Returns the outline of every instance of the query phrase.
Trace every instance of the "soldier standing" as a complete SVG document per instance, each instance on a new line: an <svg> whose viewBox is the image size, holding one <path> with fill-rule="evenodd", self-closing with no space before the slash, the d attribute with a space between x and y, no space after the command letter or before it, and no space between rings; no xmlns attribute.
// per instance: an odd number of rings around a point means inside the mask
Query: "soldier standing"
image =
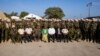
<svg viewBox="0 0 100 56"><path fill-rule="evenodd" d="M16 22L12 20L11 25L10 37L12 42L15 43L16 42L17 34Z"/></svg>

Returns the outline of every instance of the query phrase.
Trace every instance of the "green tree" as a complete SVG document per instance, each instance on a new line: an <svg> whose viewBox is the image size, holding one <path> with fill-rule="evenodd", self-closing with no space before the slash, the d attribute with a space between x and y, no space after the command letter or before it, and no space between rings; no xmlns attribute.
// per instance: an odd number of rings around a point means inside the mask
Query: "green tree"
<svg viewBox="0 0 100 56"><path fill-rule="evenodd" d="M20 13L20 18L22 18L30 13L23 11Z"/></svg>
<svg viewBox="0 0 100 56"><path fill-rule="evenodd" d="M9 13L4 12L4 15L5 13L6 17L11 18L11 16L17 16L19 14L17 12L13 12Z"/></svg>
<svg viewBox="0 0 100 56"><path fill-rule="evenodd" d="M5 12L4 11L5 16L9 18L11 17L10 14L9 14Z"/></svg>
<svg viewBox="0 0 100 56"><path fill-rule="evenodd" d="M56 18L60 19L64 17L65 15L62 9L58 7L49 7L49 8L45 10L45 17L50 18Z"/></svg>
<svg viewBox="0 0 100 56"><path fill-rule="evenodd" d="M17 16L19 14L16 12L12 12L11 11L10 16Z"/></svg>

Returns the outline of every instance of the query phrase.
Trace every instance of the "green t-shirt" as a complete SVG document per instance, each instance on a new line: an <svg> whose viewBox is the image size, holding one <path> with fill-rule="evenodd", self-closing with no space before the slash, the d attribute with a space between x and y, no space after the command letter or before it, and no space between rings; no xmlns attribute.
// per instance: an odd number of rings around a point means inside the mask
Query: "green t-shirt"
<svg viewBox="0 0 100 56"><path fill-rule="evenodd" d="M42 29L42 33L44 34L48 34L48 29Z"/></svg>

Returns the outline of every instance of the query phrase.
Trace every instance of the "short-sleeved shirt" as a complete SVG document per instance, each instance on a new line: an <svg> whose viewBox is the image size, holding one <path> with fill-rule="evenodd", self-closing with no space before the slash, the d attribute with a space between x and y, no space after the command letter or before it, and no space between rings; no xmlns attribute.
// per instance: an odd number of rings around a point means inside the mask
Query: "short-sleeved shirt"
<svg viewBox="0 0 100 56"><path fill-rule="evenodd" d="M63 30L62 28L62 33L64 34L68 34L68 29L64 28Z"/></svg>
<svg viewBox="0 0 100 56"><path fill-rule="evenodd" d="M22 28L18 29L18 33L21 35L25 34L24 33L24 29L20 29Z"/></svg>
<svg viewBox="0 0 100 56"><path fill-rule="evenodd" d="M48 29L42 29L42 34L48 34Z"/></svg>
<svg viewBox="0 0 100 56"><path fill-rule="evenodd" d="M53 28L49 28L48 31L49 34L51 35L55 34L55 29Z"/></svg>
<svg viewBox="0 0 100 56"><path fill-rule="evenodd" d="M26 28L25 31L27 34L31 34L32 32L32 28Z"/></svg>

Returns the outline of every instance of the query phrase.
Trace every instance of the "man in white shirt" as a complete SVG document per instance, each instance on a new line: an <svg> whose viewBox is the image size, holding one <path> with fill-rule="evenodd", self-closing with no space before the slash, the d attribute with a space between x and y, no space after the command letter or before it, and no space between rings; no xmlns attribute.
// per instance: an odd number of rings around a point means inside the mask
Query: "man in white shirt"
<svg viewBox="0 0 100 56"><path fill-rule="evenodd" d="M18 42L21 42L22 43L23 39L25 43L24 33L25 33L23 26L22 28L22 25L19 25L19 28L17 32L18 32Z"/></svg>
<svg viewBox="0 0 100 56"><path fill-rule="evenodd" d="M63 41L66 42L66 39L68 43L68 38L67 33L68 35L68 30L65 25L63 29L62 27L62 29Z"/></svg>
<svg viewBox="0 0 100 56"><path fill-rule="evenodd" d="M50 42L50 38L52 38L52 41L55 42L55 35L54 37L55 33L55 28L51 27L48 29L49 38L49 42Z"/></svg>
<svg viewBox="0 0 100 56"><path fill-rule="evenodd" d="M25 29L25 35L28 42L32 42L31 36L32 34L32 28L28 27L26 28Z"/></svg>

